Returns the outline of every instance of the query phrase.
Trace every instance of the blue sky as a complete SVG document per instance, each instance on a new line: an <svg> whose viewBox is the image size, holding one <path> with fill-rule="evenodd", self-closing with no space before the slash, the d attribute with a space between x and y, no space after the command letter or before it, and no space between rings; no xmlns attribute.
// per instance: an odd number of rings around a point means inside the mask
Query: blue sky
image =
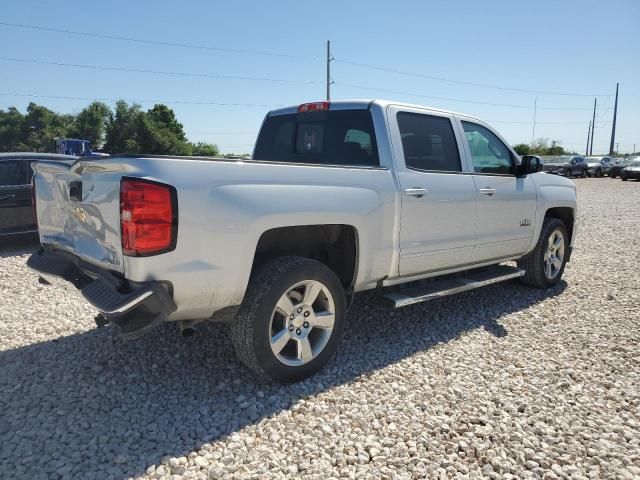
<svg viewBox="0 0 640 480"><path fill-rule="evenodd" d="M244 105L226 106L168 103L176 112L190 139L217 143L224 152L250 152L265 112L274 106L324 99L325 41L331 39L334 58L332 98L382 98L428 105L476 115L493 125L512 143L531 142L534 98L538 103L536 137L559 139L565 147L584 152L594 94L613 95L616 81L621 82L617 135L621 152L640 149L640 4L637 0L529 1L328 1L159 1L149 2L112 0L108 2L22 0L3 4L0 21L75 31L284 55L280 56L155 45L50 32L0 25L0 57L50 62L211 75L198 77L98 70L0 60L0 109L15 105L23 112L30 100L61 112L78 112L88 100L24 97L9 94L137 100L150 109L150 101L235 103ZM599 96L593 152L608 152L614 97ZM360 67L346 61L455 80L526 90L582 94L587 96L565 96L494 89ZM276 81L218 78L214 75L268 78ZM511 107L486 104L518 105Z"/></svg>

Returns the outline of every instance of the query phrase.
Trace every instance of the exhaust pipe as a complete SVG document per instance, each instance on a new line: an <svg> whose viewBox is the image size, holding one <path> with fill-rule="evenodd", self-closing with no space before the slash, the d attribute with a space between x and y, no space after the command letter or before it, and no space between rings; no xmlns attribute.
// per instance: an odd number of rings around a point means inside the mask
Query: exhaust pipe
<svg viewBox="0 0 640 480"><path fill-rule="evenodd" d="M195 334L195 330L194 325L196 324L192 321L186 320L184 320L179 322L179 324L178 324L181 336L185 338L190 338L194 336Z"/></svg>

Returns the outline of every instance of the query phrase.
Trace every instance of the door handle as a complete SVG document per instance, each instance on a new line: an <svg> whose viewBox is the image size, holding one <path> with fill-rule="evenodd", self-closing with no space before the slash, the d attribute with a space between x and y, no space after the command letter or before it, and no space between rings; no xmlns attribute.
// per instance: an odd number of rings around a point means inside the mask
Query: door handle
<svg viewBox="0 0 640 480"><path fill-rule="evenodd" d="M15 198L15 195L13 194L8 195L0 196L0 200L5 200Z"/></svg>
<svg viewBox="0 0 640 480"><path fill-rule="evenodd" d="M496 193L496 189L494 188L489 187L485 187L479 189L480 194L487 196L492 196Z"/></svg>
<svg viewBox="0 0 640 480"><path fill-rule="evenodd" d="M426 194L428 194L428 190L426 188L414 187L412 188L408 188L404 190L405 195L420 198Z"/></svg>

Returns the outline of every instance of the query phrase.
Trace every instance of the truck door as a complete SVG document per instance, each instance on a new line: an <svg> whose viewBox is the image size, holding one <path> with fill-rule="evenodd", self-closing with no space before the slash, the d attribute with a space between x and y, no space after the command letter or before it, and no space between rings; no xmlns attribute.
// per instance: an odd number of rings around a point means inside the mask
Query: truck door
<svg viewBox="0 0 640 480"><path fill-rule="evenodd" d="M476 207L476 191L472 175L464 173L467 168L460 152L462 139L457 133L450 115L436 111L390 106L388 112L393 149L401 192L401 222L399 238L400 245L399 276L409 276L464 265L471 260L474 243Z"/></svg>
<svg viewBox="0 0 640 480"><path fill-rule="evenodd" d="M528 248L532 240L536 209L536 188L530 177L516 177L514 171L516 156L505 143L493 132L488 127L464 118L460 123L466 139L465 150L474 171L473 179L477 190L477 208L476 241L473 260L477 262L490 261L524 253Z"/></svg>
<svg viewBox="0 0 640 480"><path fill-rule="evenodd" d="M0 160L0 235L19 233L34 230L36 229L33 219L31 200L31 186L29 182L28 167L28 161L13 159Z"/></svg>

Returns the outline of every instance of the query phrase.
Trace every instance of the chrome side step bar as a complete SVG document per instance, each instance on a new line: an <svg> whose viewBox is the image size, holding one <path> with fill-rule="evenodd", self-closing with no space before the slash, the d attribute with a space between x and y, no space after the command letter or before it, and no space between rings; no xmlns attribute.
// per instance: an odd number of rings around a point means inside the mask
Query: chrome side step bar
<svg viewBox="0 0 640 480"><path fill-rule="evenodd" d="M422 286L388 292L382 294L382 298L386 301L390 302L394 309L432 300L512 279L520 277L525 275L525 270L513 267L502 265L486 270L472 271L463 277L450 277L432 282Z"/></svg>

